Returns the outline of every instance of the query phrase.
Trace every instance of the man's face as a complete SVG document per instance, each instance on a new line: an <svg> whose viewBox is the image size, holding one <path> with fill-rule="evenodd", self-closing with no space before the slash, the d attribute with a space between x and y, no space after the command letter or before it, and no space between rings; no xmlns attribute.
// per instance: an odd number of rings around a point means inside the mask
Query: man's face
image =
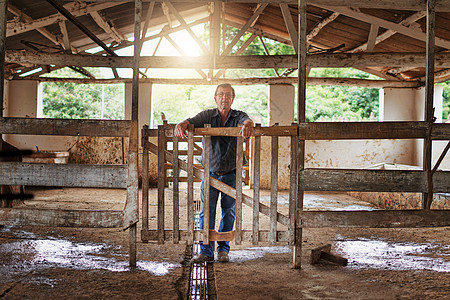
<svg viewBox="0 0 450 300"><path fill-rule="evenodd" d="M223 87L219 87L214 98L218 109L221 111L229 111L233 102L234 98L233 91L231 88Z"/></svg>

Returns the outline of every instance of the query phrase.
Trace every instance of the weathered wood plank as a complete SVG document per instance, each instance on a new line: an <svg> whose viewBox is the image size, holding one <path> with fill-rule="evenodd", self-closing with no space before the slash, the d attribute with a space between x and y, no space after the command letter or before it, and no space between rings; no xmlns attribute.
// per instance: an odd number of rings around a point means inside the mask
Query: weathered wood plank
<svg viewBox="0 0 450 300"><path fill-rule="evenodd" d="M194 126L191 124L189 124L188 129L188 155L186 167L185 171L186 171L188 175L187 190L187 216L188 232L187 241L189 245L193 245L194 241L194 220L195 216L194 199L194 189L193 185L194 179L194 150L193 152L194 146Z"/></svg>
<svg viewBox="0 0 450 300"><path fill-rule="evenodd" d="M204 158L203 156L204 161L203 184L204 189L203 192L203 233L204 241L207 245L209 242L209 235L210 213L210 184L211 178L210 174L211 150L211 136L208 135L204 137ZM205 124L205 128L210 128L212 124ZM211 217L215 218L215 215Z"/></svg>
<svg viewBox="0 0 450 300"><path fill-rule="evenodd" d="M140 78L139 83L167 84L206 85L218 85L224 83L229 83L233 85L275 84L294 84L298 83L298 77L252 77L248 78L215 78L208 80L201 78ZM422 86L421 80L413 81L377 80L370 79L348 78L343 78L311 77L307 77L307 85L329 85L352 86L375 88L402 87L408 87L412 88ZM38 80L42 82L68 82L82 84L86 84L90 83L97 84L129 83L133 80L126 78L97 79L85 78L74 78L42 77L28 76L21 78L15 78L15 80ZM448 76L446 72L442 72L440 78ZM435 74L437 78L438 73Z"/></svg>
<svg viewBox="0 0 450 300"><path fill-rule="evenodd" d="M235 210L235 232L236 230L235 241L236 245L240 245L242 242L241 238L242 238L241 234L242 228L242 213L243 215L242 206L243 199L242 192L242 184L243 156L244 155L243 150L243 144L244 138L241 136L236 138L237 149L236 152L236 187Z"/></svg>
<svg viewBox="0 0 450 300"><path fill-rule="evenodd" d="M270 201L270 210L269 214L270 218L270 244L276 244L277 222L277 206L278 198L277 200L278 194L278 156L279 152L278 145L278 136L272 136L271 147L271 178Z"/></svg>
<svg viewBox="0 0 450 300"><path fill-rule="evenodd" d="M272 126L270 127L254 127L252 136L288 136L297 135L297 126ZM195 135L205 135L207 134L213 136L229 136L240 137L240 127L215 127L213 128L195 128Z"/></svg>
<svg viewBox="0 0 450 300"><path fill-rule="evenodd" d="M148 141L148 137L145 137L143 133L142 136L143 157L142 160L142 229L149 229L149 160ZM141 132L144 132L149 127L145 124ZM140 239L144 242L148 242L148 240Z"/></svg>
<svg viewBox="0 0 450 300"><path fill-rule="evenodd" d="M165 239L164 234L165 216L164 218L165 195L165 180L164 172L165 174L164 162L165 164L164 156L165 146L166 146L164 130L164 125L159 125L158 128L158 181L157 185L158 191L157 222L158 234L158 244L163 244Z"/></svg>
<svg viewBox="0 0 450 300"><path fill-rule="evenodd" d="M173 237L174 243L178 243L179 241L179 185L179 170L178 161L179 157L178 152L178 138L174 136L173 143L173 229L174 227Z"/></svg>
<svg viewBox="0 0 450 300"><path fill-rule="evenodd" d="M383 211L302 211L298 212L298 217L300 221L298 226L304 228L337 227L353 227L376 228L408 228L431 227L443 227L450 226L450 210L385 210Z"/></svg>
<svg viewBox="0 0 450 300"><path fill-rule="evenodd" d="M7 134L40 135L78 136L91 136L114 137L128 137L130 132L130 121L122 120L99 120L85 119L81 120L67 119L53 119L31 118L8 118L0 119L0 133Z"/></svg>
<svg viewBox="0 0 450 300"><path fill-rule="evenodd" d="M123 226L123 212L110 210L106 211L98 210L71 210L49 209L20 209L22 208L10 209L5 208L0 210L0 225L21 226L40 226L63 227L101 228L119 228Z"/></svg>
<svg viewBox="0 0 450 300"><path fill-rule="evenodd" d="M69 164L48 164L30 163L8 162L2 162L0 165L0 184L7 185L49 186L74 187L88 187L111 188L126 188L126 184L128 167L125 165L91 165Z"/></svg>
<svg viewBox="0 0 450 300"><path fill-rule="evenodd" d="M428 124L425 122L416 121L408 122L326 122L304 123L299 124L299 131L300 139L311 140L327 140L350 139L405 139L424 138L427 133ZM447 126L449 135L450 138L450 126Z"/></svg>
<svg viewBox="0 0 450 300"><path fill-rule="evenodd" d="M259 217L259 212L260 190L260 168L261 146L261 137L257 135L254 139L253 166L253 218L252 229L253 237L252 241L253 245L258 245ZM256 128L262 127L260 123L256 124Z"/></svg>
<svg viewBox="0 0 450 300"><path fill-rule="evenodd" d="M368 170L346 169L305 169L299 173L301 184L301 189L305 191L354 191L377 192L427 192L427 176L425 171L405 170ZM450 172L440 171L433 175L434 193L450 191Z"/></svg>
<svg viewBox="0 0 450 300"><path fill-rule="evenodd" d="M405 67L412 68L424 66L426 62L425 53L383 53L374 52L370 53L332 53L307 55L307 67L377 67L388 66L392 68ZM29 51L7 50L5 58L6 63L13 63L33 65L43 65L50 64L61 66L73 65L87 67L132 68L133 56L107 57L94 55L47 53L40 53ZM272 68L298 68L298 59L296 55L246 55L244 56L219 56L214 58L216 69L249 69ZM140 63L140 68L177 68L181 66L186 69L208 69L214 57L208 56L183 56L179 57L171 56L141 56ZM450 53L446 52L435 53L435 68L450 68Z"/></svg>

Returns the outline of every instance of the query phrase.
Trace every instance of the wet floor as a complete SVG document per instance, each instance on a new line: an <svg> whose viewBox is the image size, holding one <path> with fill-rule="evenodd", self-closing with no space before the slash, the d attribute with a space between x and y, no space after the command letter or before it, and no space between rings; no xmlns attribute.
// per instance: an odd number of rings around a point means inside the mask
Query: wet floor
<svg viewBox="0 0 450 300"><path fill-rule="evenodd" d="M129 267L128 256L117 246L93 243L81 243L55 237L37 238L33 233L14 229L14 228L7 226L0 228L0 232L8 235L12 237L12 242L4 242L0 244L0 278L5 282L14 280L18 276L29 274L40 270L54 268L64 268L76 270L86 270L101 269L116 272L122 272L129 271ZM148 272L156 276L161 276L182 265L166 262L141 261L141 260L137 262L137 269Z"/></svg>
<svg viewBox="0 0 450 300"><path fill-rule="evenodd" d="M429 270L439 272L450 272L450 245L445 245L429 243L410 243L402 242L402 243L386 241L381 239L364 239L350 240L342 239L335 242L334 245L337 253L348 259L348 267L359 269L407 270Z"/></svg>

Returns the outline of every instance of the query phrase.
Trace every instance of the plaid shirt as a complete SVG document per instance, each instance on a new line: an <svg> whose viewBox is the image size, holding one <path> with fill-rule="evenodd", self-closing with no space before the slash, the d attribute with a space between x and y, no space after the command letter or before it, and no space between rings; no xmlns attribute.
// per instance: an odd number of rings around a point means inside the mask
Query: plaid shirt
<svg viewBox="0 0 450 300"><path fill-rule="evenodd" d="M230 172L236 169L236 137L214 136L211 139L211 149L210 172ZM204 127L205 124L211 124L212 127L236 127L245 121L250 119L248 115L245 112L231 109L227 119L225 122L224 126L221 123L221 118L218 109L216 108L202 111L195 116L187 119L189 123L194 125L195 128ZM202 153L202 167L204 164L204 158ZM247 160L244 154L244 165ZM204 138L203 140L203 147L204 145Z"/></svg>

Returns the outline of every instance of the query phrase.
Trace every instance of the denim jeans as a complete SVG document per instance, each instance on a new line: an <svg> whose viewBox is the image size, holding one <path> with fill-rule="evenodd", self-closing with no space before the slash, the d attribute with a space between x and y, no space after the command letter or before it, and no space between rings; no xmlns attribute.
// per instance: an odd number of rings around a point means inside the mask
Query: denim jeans
<svg viewBox="0 0 450 300"><path fill-rule="evenodd" d="M214 187L210 186L209 201L209 229L215 229L215 220L217 204L220 193L221 195L221 207L222 215L218 232L225 232L232 231L233 229L235 218L235 199L226 194L222 193ZM236 174L233 172L220 176L217 175L211 172L209 175L234 188L236 187ZM200 242L201 254L204 254L210 257L214 257L215 241L211 241L207 246ZM200 225L200 229L203 229L204 215L203 213L204 201L203 193L204 189L204 182L201 183L201 209L199 217ZM230 249L229 242L219 241L217 251L224 251L228 253Z"/></svg>

